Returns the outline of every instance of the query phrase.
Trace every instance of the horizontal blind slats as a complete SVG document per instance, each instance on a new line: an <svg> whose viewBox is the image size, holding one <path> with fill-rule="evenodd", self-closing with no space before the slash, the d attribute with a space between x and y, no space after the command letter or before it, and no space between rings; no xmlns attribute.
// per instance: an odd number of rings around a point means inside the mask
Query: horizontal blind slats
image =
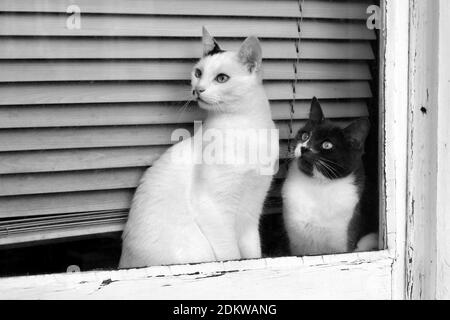
<svg viewBox="0 0 450 320"><path fill-rule="evenodd" d="M0 153L0 174L9 174L41 172L74 171L78 170L109 169L116 168L149 166L166 150L168 146L153 146L145 147L116 148L112 148L73 150L55 150L18 152Z"/></svg>
<svg viewBox="0 0 450 320"><path fill-rule="evenodd" d="M122 209L126 210L129 208L133 195L133 189L129 190L119 190L97 191L83 192L60 194L50 194L4 197L0 197L0 216L4 218L9 217L22 217L46 215L93 211Z"/></svg>
<svg viewBox="0 0 450 320"><path fill-rule="evenodd" d="M134 189L120 189L116 190L109 190L53 194L31 195L0 197L0 216L7 218L59 215L84 212L128 210L134 193ZM3 239L0 235L0 245ZM270 208L266 212L271 212Z"/></svg>
<svg viewBox="0 0 450 320"><path fill-rule="evenodd" d="M102 81L125 80L190 80L193 61L151 61L123 61L119 62L113 61L95 61L81 62L77 61L71 62L66 61L24 62L0 62L0 82L24 82L47 81ZM303 62L298 66L301 70L300 79L305 80L370 80L371 76L369 68L366 63L359 63L307 62ZM291 80L294 76L293 61L265 61L263 77L267 80Z"/></svg>
<svg viewBox="0 0 450 320"><path fill-rule="evenodd" d="M109 210L107 211L97 211L89 212L75 213L68 215L61 214L48 216L44 218L39 216L29 217L25 217L17 219L11 219L8 221L0 221L0 228L7 225L10 231L15 231L20 226L26 228L30 228L43 227L62 222L67 223L79 221L91 221L96 219L101 215L103 219L114 219L118 218L123 217L126 212L119 210Z"/></svg>
<svg viewBox="0 0 450 320"><path fill-rule="evenodd" d="M67 17L63 15L43 14L36 15L24 14L6 14L0 15L0 36L7 36L103 36L152 37L201 37L201 26L207 26L208 30L216 37L240 37L254 35L261 38L281 38L294 39L298 38L297 19L281 19L277 20L261 18L206 17L195 17L129 16L87 15L82 18L83 27L79 29L66 29L66 23ZM339 22L316 20L304 20L302 24L301 33L302 38L309 39L346 39L375 40L376 36L373 30L368 29L365 24L349 21L344 24Z"/></svg>
<svg viewBox="0 0 450 320"><path fill-rule="evenodd" d="M300 17L298 1L286 0L239 0L215 1L193 0L143 0L130 2L121 0L77 0L75 4L80 7L82 14L89 13L116 14L133 14L137 15L150 14L164 15L225 16L251 16L274 17ZM303 6L303 16L307 18L352 19L360 19L365 20L368 16L366 12L368 3L350 2L306 1ZM0 4L0 12L37 12L66 13L68 7L75 2L67 1L35 0L31 1L3 0Z"/></svg>
<svg viewBox="0 0 450 320"><path fill-rule="evenodd" d="M53 172L26 174L6 175L2 175L2 184L0 184L0 198L6 196L57 193L78 192L82 191L103 190L124 189L137 187L141 177L145 171L147 167L129 167L125 168L117 168L105 170L91 170L63 172ZM285 172L281 170L277 173L276 178L281 178L285 176Z"/></svg>
<svg viewBox="0 0 450 320"><path fill-rule="evenodd" d="M92 148L75 150L71 149L66 149L27 151L4 152L0 153L0 174L13 174L43 172L73 171L99 169L105 169L149 166L170 146L158 145L153 146L112 147L104 148L96 147ZM288 135L288 127L285 123L282 127L282 137L286 138ZM299 129L300 123L294 123L294 129Z"/></svg>
<svg viewBox="0 0 450 320"><path fill-rule="evenodd" d="M105 221L101 219L95 223L90 222L87 224L83 224L79 223L74 225L62 225L51 226L50 228L33 230L23 229L16 233L10 232L4 229L4 235L0 234L0 245L5 245L50 240L64 238L76 237L92 235L97 235L106 233L119 232L123 230L125 223L123 218L118 221ZM1 227L0 231L2 231Z"/></svg>
<svg viewBox="0 0 450 320"><path fill-rule="evenodd" d="M115 39L101 38L64 38L2 37L0 41L0 59L156 59L160 58L169 59L199 59L202 52L201 44L199 39L159 39L151 38L143 40L126 38ZM375 58L369 42L363 41L354 42L340 41L331 42L323 40L303 40L301 46L300 58L305 59L333 59L338 60L347 59L370 60ZM263 54L266 59L297 59L294 40L261 39ZM223 48L229 50L237 50L242 42L243 40L230 40L220 39L220 43Z"/></svg>
<svg viewBox="0 0 450 320"><path fill-rule="evenodd" d="M0 107L0 129L11 128L62 127L95 126L166 124L192 123L196 120L203 120L206 114L194 101L187 106L183 103L156 103L104 104L56 105L48 105L4 106ZM366 102L362 100L333 101L323 100L322 105L325 115L329 118L358 117L369 115ZM274 120L285 120L290 119L290 105L288 101L271 101L272 116ZM310 101L298 101L294 109L293 119L306 119L309 115Z"/></svg>
<svg viewBox="0 0 450 320"><path fill-rule="evenodd" d="M17 83L13 84L0 84L0 105L49 104L84 103L142 102L161 101L188 101L191 97L191 87L187 84L153 82L149 83L140 82L132 83L99 83L88 84L84 83L60 84L56 83L48 84L44 83L26 84ZM297 99L310 99L314 96L323 99L369 98L373 96L367 81L329 81L325 82L315 81L313 82L300 82L297 86ZM265 86L269 99L278 100L288 100L292 98L292 86L290 82L277 81L279 82L267 82Z"/></svg>
<svg viewBox="0 0 450 320"><path fill-rule="evenodd" d="M4 196L34 194L56 193L98 190L124 189L136 187L144 170L143 168L125 168L102 171L98 170L92 171L66 172L58 173L40 173L30 174L10 175L2 176L0 187L0 197Z"/></svg>
<svg viewBox="0 0 450 320"><path fill-rule="evenodd" d="M70 128L38 129L4 130L1 134L0 147L0 151L35 150L62 149L88 148L121 146L164 145L171 144L170 136L174 130L183 126L166 125L168 126L149 126L129 127L125 126L115 127L106 127ZM183 127L189 128L188 125Z"/></svg>
<svg viewBox="0 0 450 320"><path fill-rule="evenodd" d="M129 168L110 170L101 170L77 172L57 173L53 172L49 173L9 175L3 176L3 183L0 187L0 203L3 199L7 202L12 200L4 196L37 194L58 193L55 197L59 197L61 193L87 191L100 190L109 190L127 188L135 188L145 168L141 167L137 168ZM281 143L281 158L286 151L286 142ZM277 175L277 179L285 176L285 170L280 170ZM346 126L349 122L343 122Z"/></svg>
<svg viewBox="0 0 450 320"><path fill-rule="evenodd" d="M152 125L148 126L128 126L106 127L61 128L23 129L18 130L12 129L4 129L1 135L0 146L0 151L14 151L39 150L89 148L120 147L131 146L141 146L164 145L172 144L171 135L176 129L184 128L193 133L193 125ZM289 135L288 121L277 121L276 125L280 132L280 139L287 139ZM305 120L295 120L293 127L295 133L305 122Z"/></svg>
<svg viewBox="0 0 450 320"><path fill-rule="evenodd" d="M29 0L2 0L0 6L0 165L0 226L0 245L22 242L121 231L137 184L144 169L152 164L171 144L170 135L174 129L182 127L192 130L192 121L204 119L204 113L194 103L181 113L181 108L190 96L188 81L193 63L201 56L201 28L204 24L226 50L237 50L246 36L255 35L260 38L264 53L265 85L271 104L273 116L280 131L280 158L286 158L292 93L293 63L297 58L296 41L298 34L299 2L295 0L182 0L136 0L132 2L121 0L80 0L76 3L82 10L81 30L70 30L66 27L67 7L73 1ZM375 32L366 27L368 1L329 1L317 0L304 2L301 46L299 54L301 60L293 126L294 133L300 128L308 116L310 100L314 95L321 99L326 116L345 126L353 118L368 115L367 99L373 97L369 83L372 77L368 62L375 59L371 44L376 38ZM279 179L270 193L266 213L279 212ZM275 179L283 178L286 170L280 170Z"/></svg>

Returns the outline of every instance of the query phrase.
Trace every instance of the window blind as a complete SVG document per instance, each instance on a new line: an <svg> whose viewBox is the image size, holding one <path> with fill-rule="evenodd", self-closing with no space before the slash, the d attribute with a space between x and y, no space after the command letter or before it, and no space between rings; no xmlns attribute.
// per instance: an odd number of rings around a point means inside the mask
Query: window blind
<svg viewBox="0 0 450 320"><path fill-rule="evenodd" d="M274 119L280 131L282 159L286 156L296 64L299 54L300 62L297 67L296 100L293 117L293 132L297 131L307 118L311 97L316 96L321 100L325 115L346 123L353 117L368 116L368 102L372 95L370 87L371 75L369 64L375 58L371 45L376 36L366 25L366 1L304 1L299 44L300 2L296 0L182 0L76 0L81 12L81 29L66 28L67 8L74 2L66 0L1 0L0 8L0 245L103 233L122 230L134 191L143 172L171 144L170 135L174 129L182 127L191 129L193 121L203 119L204 113L193 103L184 111L180 110L190 94L189 80L192 66L201 55L201 28L204 24L225 49L236 50L246 36L255 35L261 39L264 58L264 82L271 104ZM268 207L265 213L281 213L274 190ZM281 170L276 179L282 179L285 172Z"/></svg>

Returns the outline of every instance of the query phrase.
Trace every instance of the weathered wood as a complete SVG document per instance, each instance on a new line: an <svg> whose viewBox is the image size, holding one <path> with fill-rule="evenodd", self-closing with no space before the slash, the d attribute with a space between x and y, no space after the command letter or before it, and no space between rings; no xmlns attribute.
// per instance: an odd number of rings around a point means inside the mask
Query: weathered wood
<svg viewBox="0 0 450 320"><path fill-rule="evenodd" d="M0 279L0 298L5 299L180 299L340 299L391 299L391 268L392 260L386 252L352 254L322 257L297 257L243 261L218 262L199 265L165 266L140 269L51 275Z"/></svg>
<svg viewBox="0 0 450 320"><path fill-rule="evenodd" d="M410 45L409 117L408 172L408 210L407 233L407 262L406 266L407 278L407 299L434 299L436 295L436 256L437 244L436 240L437 224L436 210L437 184L437 164L438 150L437 146L438 102L438 74L439 62L438 58L439 38L439 1L433 1L411 0Z"/></svg>
<svg viewBox="0 0 450 320"><path fill-rule="evenodd" d="M448 195L450 188L450 115L450 62L448 58L450 55L450 45L448 41L448 32L450 29L450 2L445 0L439 0L439 7L439 70L438 122L437 146L438 148L437 165L437 217L436 221L437 225L437 255L436 262L437 266L436 299L450 299L450 199Z"/></svg>
<svg viewBox="0 0 450 320"><path fill-rule="evenodd" d="M410 36L411 40L410 49L411 53L410 62L410 140L408 146L409 155L408 204L407 245L407 299L448 299L450 295L450 279L449 230L450 232L448 185L450 180L449 157L450 132L448 126L450 119L449 107L450 75L448 32L450 15L450 7L447 1L436 1L432 3L418 0L412 1Z"/></svg>
<svg viewBox="0 0 450 320"><path fill-rule="evenodd" d="M385 15L385 24L383 28L384 41L382 54L385 67L381 69L383 78L382 94L381 99L384 105L384 111L381 115L381 119L384 124L384 130L381 137L383 166L382 167L383 181L384 187L380 189L384 191L385 197L381 207L385 213L381 220L382 244L390 250L395 260L392 271L393 276L392 287L393 299L403 299L405 295L405 235L406 217L407 159L408 123L408 75L409 39L405 35L409 30L409 4L407 0L388 0L382 8Z"/></svg>

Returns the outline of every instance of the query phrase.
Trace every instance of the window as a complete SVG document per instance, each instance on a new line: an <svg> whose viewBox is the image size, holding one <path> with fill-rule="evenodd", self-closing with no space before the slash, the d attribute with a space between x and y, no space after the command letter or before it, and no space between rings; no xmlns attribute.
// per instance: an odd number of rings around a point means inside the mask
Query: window
<svg viewBox="0 0 450 320"><path fill-rule="evenodd" d="M228 2L200 0L181 6L177 1L152 1L129 8L119 1L115 6L101 1L79 2L81 26L66 24L77 18L77 13L63 14L65 6L47 1L37 5L8 3L4 5L4 35L2 77L2 112L4 141L1 157L2 177L0 209L4 230L0 244L6 245L116 232L122 229L134 190L143 172L169 145L171 132L179 127L192 127L193 121L204 118L196 105L180 110L188 98L190 73L193 63L201 54L199 39L204 24L226 49L237 49L244 37L254 33L261 38L264 55L264 79L281 139L281 159L286 158L287 139L298 131L308 115L310 100L314 95L321 99L326 116L346 123L353 117L368 116L371 109L376 120L377 108L373 98L377 86L370 69L375 65L376 33L366 27L366 4L341 1L328 2L306 1L303 12L298 1L260 1L256 10L254 0ZM280 214L279 188L286 171L281 170L266 209L267 214ZM272 217L264 226L273 227L277 221ZM280 250L267 244L268 251Z"/></svg>
<svg viewBox="0 0 450 320"><path fill-rule="evenodd" d="M101 286L98 297L121 297L124 288L133 291L133 297L180 298L189 289L190 298L215 297L220 286L222 297L257 298L398 298L404 295L406 202L407 146L408 46L409 8L405 2L382 1L380 12L388 12L381 32L367 28L369 1L274 1L240 0L138 1L134 6L124 1L114 2L80 0L68 10L69 2L27 2L4 1L0 4L0 65L0 238L1 252L42 243L53 246L81 237L90 239L102 238L106 247L120 235L134 190L142 173L169 145L172 129L190 125L203 115L196 107L180 112L189 90L187 82L192 64L200 55L199 35L204 24L226 49L235 49L245 35L254 34L261 38L264 54L265 86L271 101L273 116L280 131L282 156L291 131L296 131L307 116L308 100L314 95L323 100L325 115L344 123L354 117L370 115L377 129L378 120L383 124L371 139L382 142L379 149L370 150L381 163L373 162L375 178L380 175L382 251L314 257L287 257L129 270L27 277L28 289L24 289L24 280L13 278L0 279L2 286L10 288L8 297L81 297ZM262 229L272 233L280 212L276 187L269 198ZM270 242L265 243L269 255L277 255L278 248ZM382 63L381 74L377 72L378 63ZM169 290L166 283L176 283Z"/></svg>

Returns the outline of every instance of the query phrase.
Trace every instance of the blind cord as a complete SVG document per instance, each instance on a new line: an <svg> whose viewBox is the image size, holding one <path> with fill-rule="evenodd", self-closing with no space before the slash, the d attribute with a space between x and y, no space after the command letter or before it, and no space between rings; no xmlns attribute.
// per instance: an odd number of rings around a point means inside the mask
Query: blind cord
<svg viewBox="0 0 450 320"><path fill-rule="evenodd" d="M298 37L295 41L296 59L293 65L294 76L294 80L292 82L292 99L290 102L290 120L288 124L289 131L288 142L288 158L290 157L293 151L292 140L293 142L293 124L295 113L295 109L297 97L297 85L299 81L300 63L301 58L301 54L300 50L302 37L301 39L303 16L303 12L304 0L298 0L299 16L296 20L297 26Z"/></svg>

